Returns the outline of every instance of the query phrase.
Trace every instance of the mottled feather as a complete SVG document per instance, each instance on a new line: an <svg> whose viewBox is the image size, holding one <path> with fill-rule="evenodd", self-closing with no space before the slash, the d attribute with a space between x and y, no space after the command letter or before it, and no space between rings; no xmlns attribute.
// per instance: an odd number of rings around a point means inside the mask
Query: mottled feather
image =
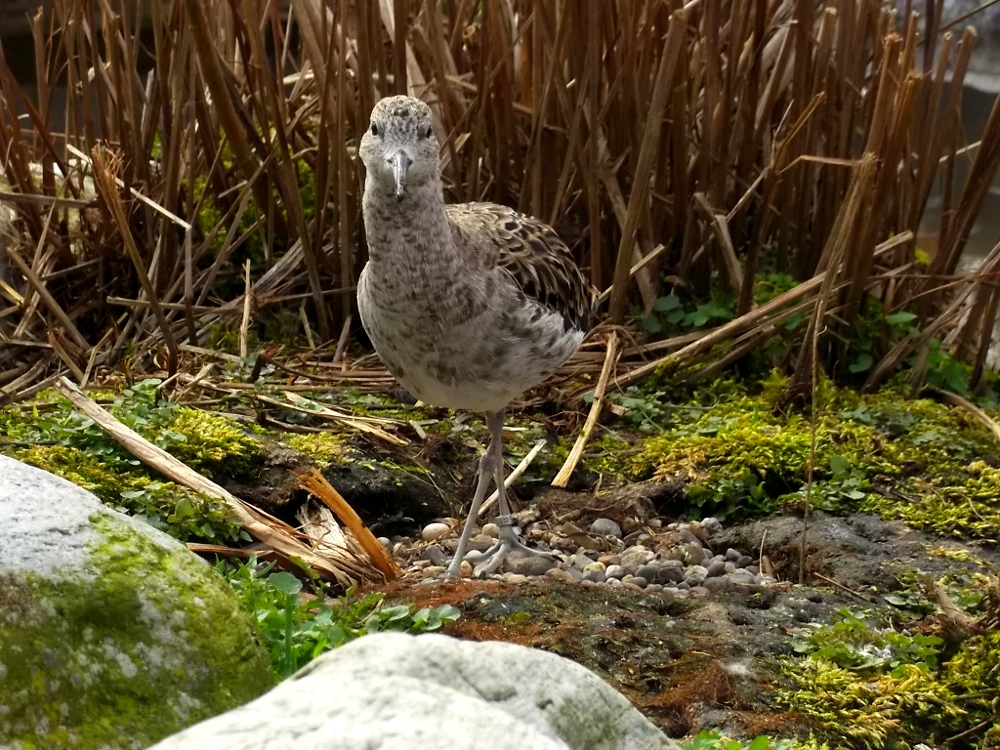
<svg viewBox="0 0 1000 750"><path fill-rule="evenodd" d="M484 254L483 263L503 269L525 297L535 301L548 310L562 315L567 326L582 331L588 331L592 319L595 297L593 288L589 285L566 245L551 227L537 219L517 212L509 207L491 203L476 202L445 205L445 211L457 235L456 242L461 247L476 248Z"/></svg>

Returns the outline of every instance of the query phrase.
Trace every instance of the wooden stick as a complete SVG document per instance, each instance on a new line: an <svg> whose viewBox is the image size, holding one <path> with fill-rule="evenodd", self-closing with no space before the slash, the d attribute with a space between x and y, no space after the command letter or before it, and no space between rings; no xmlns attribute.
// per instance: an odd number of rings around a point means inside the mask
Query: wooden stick
<svg viewBox="0 0 1000 750"><path fill-rule="evenodd" d="M374 564L389 582L402 576L402 571L385 549L378 541L353 509L334 487L314 468L307 474L293 473L304 488L311 492L337 515L339 519L353 534Z"/></svg>
<svg viewBox="0 0 1000 750"><path fill-rule="evenodd" d="M146 440L124 424L87 396L69 380L62 376L55 387L78 409L140 461L181 485L226 503L246 531L289 559L298 559L315 570L319 575L345 586L354 585L366 572L359 563L354 570L349 571L309 548L287 534L263 522L239 499L217 484L201 475L162 449Z"/></svg>
<svg viewBox="0 0 1000 750"><path fill-rule="evenodd" d="M558 474L552 482L551 487L565 488L574 470L581 459L586 444L595 427L603 407L606 388L617 357L618 339L617 331L612 331L608 344L607 353L599 380L594 392L594 398L585 425Z"/></svg>

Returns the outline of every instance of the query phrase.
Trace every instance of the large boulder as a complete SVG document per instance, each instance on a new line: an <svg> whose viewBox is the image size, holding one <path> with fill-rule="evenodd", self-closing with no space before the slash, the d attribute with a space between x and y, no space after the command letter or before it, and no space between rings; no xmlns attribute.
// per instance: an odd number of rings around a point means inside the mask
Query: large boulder
<svg viewBox="0 0 1000 750"><path fill-rule="evenodd" d="M271 667L250 621L224 580L209 566L176 541L144 523L108 509L90 493L52 474L0 455L0 748L7 750L112 750L142 748L191 724L254 699L273 685Z"/></svg>
<svg viewBox="0 0 1000 750"><path fill-rule="evenodd" d="M367 636L321 657L258 700L186 730L154 746L154 750L262 750L287 746L312 750L410 750L414 748L460 750L662 750L678 748L623 697L589 670L561 656L517 645L498 642L467 642L436 634L414 636L397 633L381 633Z"/></svg>

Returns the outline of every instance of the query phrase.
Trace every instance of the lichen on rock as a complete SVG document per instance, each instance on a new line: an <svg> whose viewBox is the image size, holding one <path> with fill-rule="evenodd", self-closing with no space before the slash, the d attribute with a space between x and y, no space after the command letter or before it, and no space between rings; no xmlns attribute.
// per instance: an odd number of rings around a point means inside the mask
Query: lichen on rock
<svg viewBox="0 0 1000 750"><path fill-rule="evenodd" d="M212 568L165 535L148 526L104 508L93 496L56 477L0 456L0 700L0 745L16 749L85 750L100 748L140 748L193 723L251 700L271 687L271 668L254 627L225 583Z"/></svg>

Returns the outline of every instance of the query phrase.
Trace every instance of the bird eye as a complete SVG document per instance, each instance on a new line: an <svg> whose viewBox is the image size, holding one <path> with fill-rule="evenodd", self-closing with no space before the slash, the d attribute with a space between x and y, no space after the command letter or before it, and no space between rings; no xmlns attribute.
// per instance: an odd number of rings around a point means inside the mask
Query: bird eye
<svg viewBox="0 0 1000 750"><path fill-rule="evenodd" d="M429 125L424 132L422 134L424 138L431 138L433 135L433 128Z"/></svg>
<svg viewBox="0 0 1000 750"><path fill-rule="evenodd" d="M372 135L377 136L379 135L378 127L376 123L372 122L371 124L370 131Z"/></svg>

